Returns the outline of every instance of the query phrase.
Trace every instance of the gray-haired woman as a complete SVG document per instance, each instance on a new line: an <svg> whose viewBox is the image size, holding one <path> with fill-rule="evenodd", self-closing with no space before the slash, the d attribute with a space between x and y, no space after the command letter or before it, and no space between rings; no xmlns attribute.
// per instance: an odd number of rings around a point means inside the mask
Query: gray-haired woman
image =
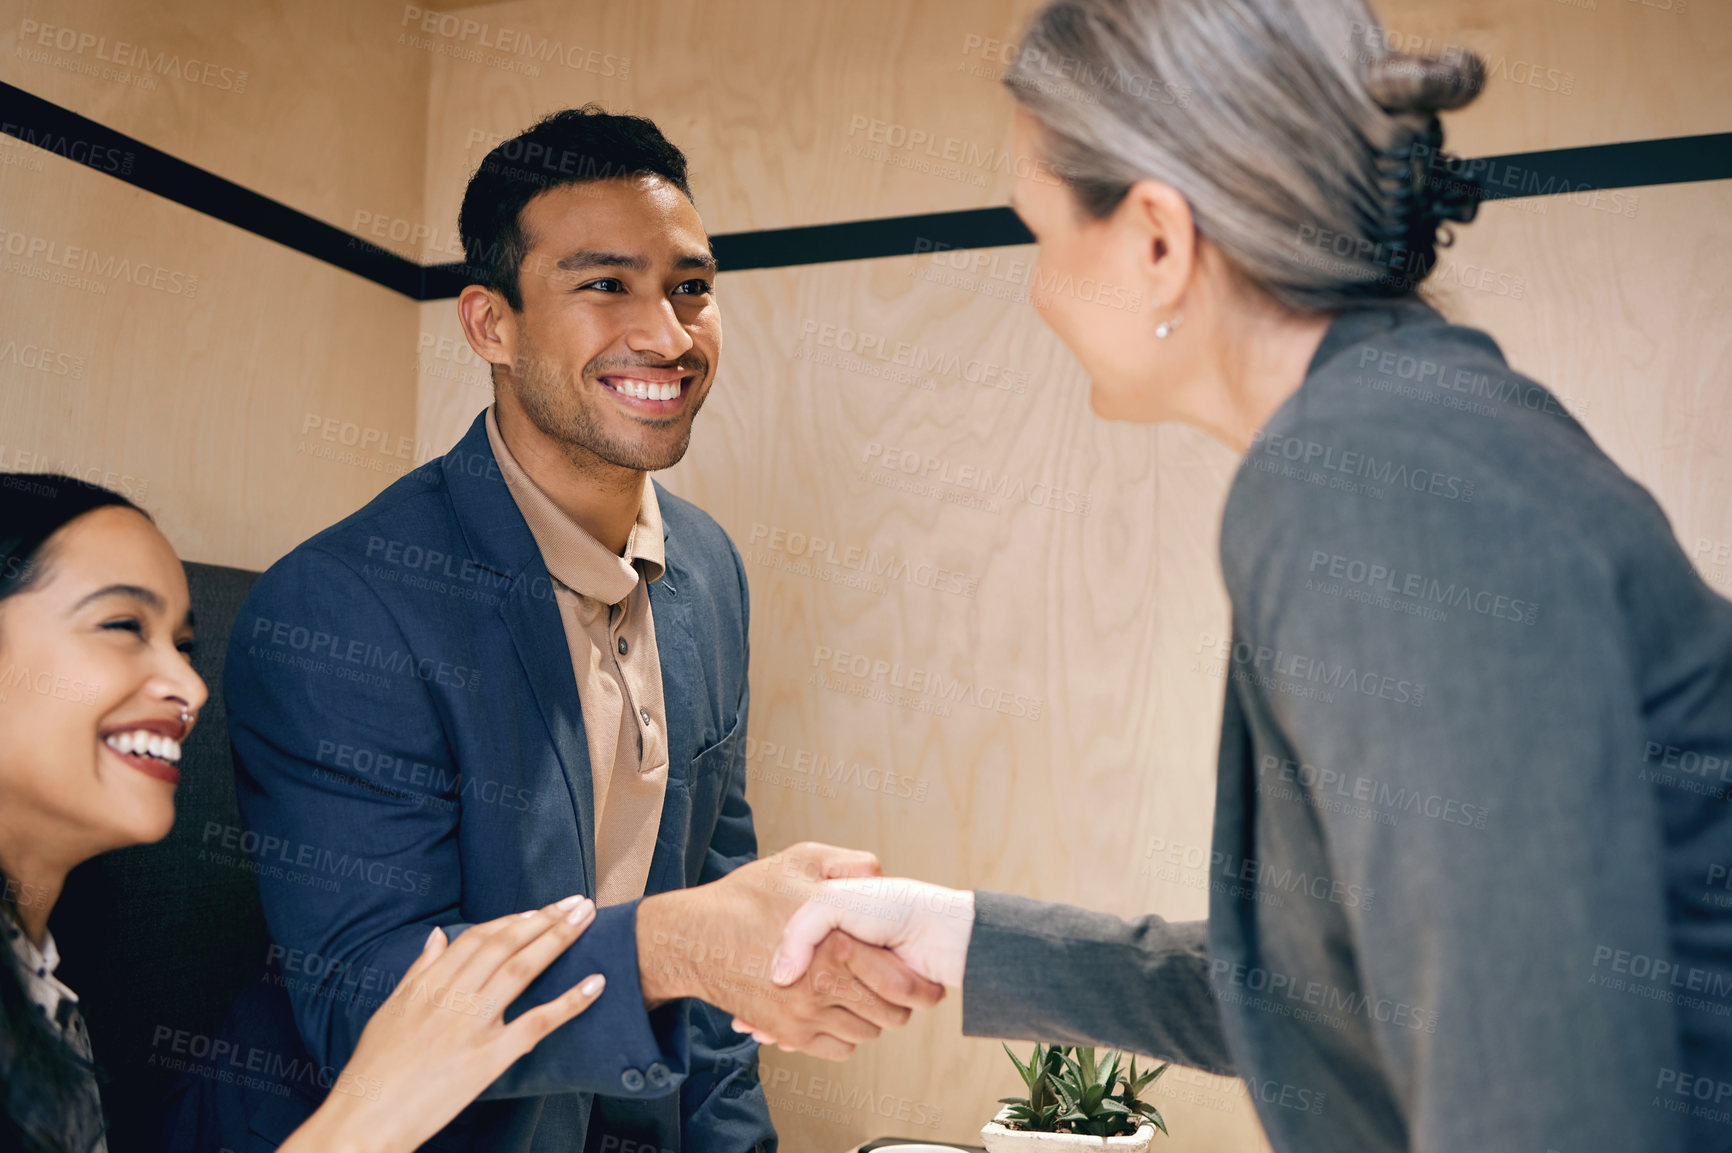
<svg viewBox="0 0 1732 1153"><path fill-rule="evenodd" d="M1611 462L1545 388L1511 369L1490 336L1449 322L1417 297L1444 221L1471 219L1476 196L1464 167L1443 157L1436 113L1473 99L1484 72L1469 54L1419 59L1392 54L1362 0L1052 0L1036 15L1009 75L1019 148L1045 158L1063 181L1019 178L1013 204L1040 244L1037 307L1091 374L1093 410L1111 420L1188 422L1245 454L1228 499L1219 542L1234 631L1216 655L1227 675L1208 922L1173 924L905 882L842 882L854 899L809 903L784 937L782 978L802 970L811 945L833 925L897 950L917 971L962 989L967 1033L1118 1046L1244 1077L1276 1150L1696 1150L1732 1147L1732 912L1717 885L1732 858L1732 607L1693 571L1652 497ZM1141 297L1138 311L1102 307L1064 285L1111 283Z"/></svg>

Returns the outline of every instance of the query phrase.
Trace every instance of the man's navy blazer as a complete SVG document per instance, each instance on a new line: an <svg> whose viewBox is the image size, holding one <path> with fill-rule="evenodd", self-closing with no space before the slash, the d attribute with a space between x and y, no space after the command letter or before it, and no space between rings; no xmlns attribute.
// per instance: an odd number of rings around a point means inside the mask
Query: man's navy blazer
<svg viewBox="0 0 1732 1153"><path fill-rule="evenodd" d="M473 924L595 890L593 777L573 669L549 574L477 419L454 450L399 479L360 511L297 547L257 581L232 630L224 688L239 776L239 802L273 944L274 977L312 1061L331 1071L348 1061L367 1018L440 925L451 938ZM776 1147L751 1040L731 1030L729 1015L699 1001L679 1000L647 1012L639 984L634 902L601 909L582 938L532 985L509 1015L558 995L594 971L607 975L606 991L589 1010L551 1035L489 1088L431 1147L496 1151L582 1150L592 1113L622 1139L605 1147L732 1153ZM664 575L649 588L664 690L670 768L647 894L708 883L755 857L757 841L745 793L744 741L748 701L748 588L737 550L708 514L657 487L666 540ZM276 1106L277 1120L250 1118L253 1131L279 1141L299 1110Z"/></svg>

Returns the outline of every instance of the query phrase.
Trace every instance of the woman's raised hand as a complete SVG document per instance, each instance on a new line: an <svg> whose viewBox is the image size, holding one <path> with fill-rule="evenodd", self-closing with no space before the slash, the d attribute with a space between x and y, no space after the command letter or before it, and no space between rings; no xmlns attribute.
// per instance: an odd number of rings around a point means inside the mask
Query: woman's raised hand
<svg viewBox="0 0 1732 1153"><path fill-rule="evenodd" d="M551 1032L589 1007L603 991L604 976L594 973L557 998L504 1023L504 1010L594 922L595 906L587 897L575 896L549 906L474 925L450 943L438 927L432 930L421 954L366 1026L349 1063L340 1073L325 1104L281 1146L281 1153L410 1153L445 1126L485 1088Z"/></svg>

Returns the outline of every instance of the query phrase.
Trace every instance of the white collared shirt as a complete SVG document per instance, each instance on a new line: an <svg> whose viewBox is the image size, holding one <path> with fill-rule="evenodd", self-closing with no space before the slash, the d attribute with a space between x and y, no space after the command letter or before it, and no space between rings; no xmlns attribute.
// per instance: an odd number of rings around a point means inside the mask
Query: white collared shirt
<svg viewBox="0 0 1732 1153"><path fill-rule="evenodd" d="M64 1039L72 1050L87 1062L92 1062L92 1048L78 1006L78 996L54 975L61 958L52 935L45 928L42 948L38 948L25 932L6 918L0 916L0 929L9 940L30 999L43 1013L52 1031ZM85 1088L95 1108L100 1109L100 1099L94 1073L89 1073ZM90 1153L106 1153L106 1138L99 1138Z"/></svg>

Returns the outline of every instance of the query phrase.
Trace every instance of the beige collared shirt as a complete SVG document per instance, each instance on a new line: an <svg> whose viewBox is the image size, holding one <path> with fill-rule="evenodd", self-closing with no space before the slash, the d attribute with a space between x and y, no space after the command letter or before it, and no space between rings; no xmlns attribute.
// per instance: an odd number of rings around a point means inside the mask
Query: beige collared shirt
<svg viewBox="0 0 1732 1153"><path fill-rule="evenodd" d="M487 435L505 481L538 546L551 577L570 653L589 750L595 809L596 905L616 905L643 896L657 838L668 774L668 754L661 673L647 586L665 571L663 528L653 486L646 475L638 517L622 555L616 555L567 516L531 479L503 444L491 406L485 416Z"/></svg>

